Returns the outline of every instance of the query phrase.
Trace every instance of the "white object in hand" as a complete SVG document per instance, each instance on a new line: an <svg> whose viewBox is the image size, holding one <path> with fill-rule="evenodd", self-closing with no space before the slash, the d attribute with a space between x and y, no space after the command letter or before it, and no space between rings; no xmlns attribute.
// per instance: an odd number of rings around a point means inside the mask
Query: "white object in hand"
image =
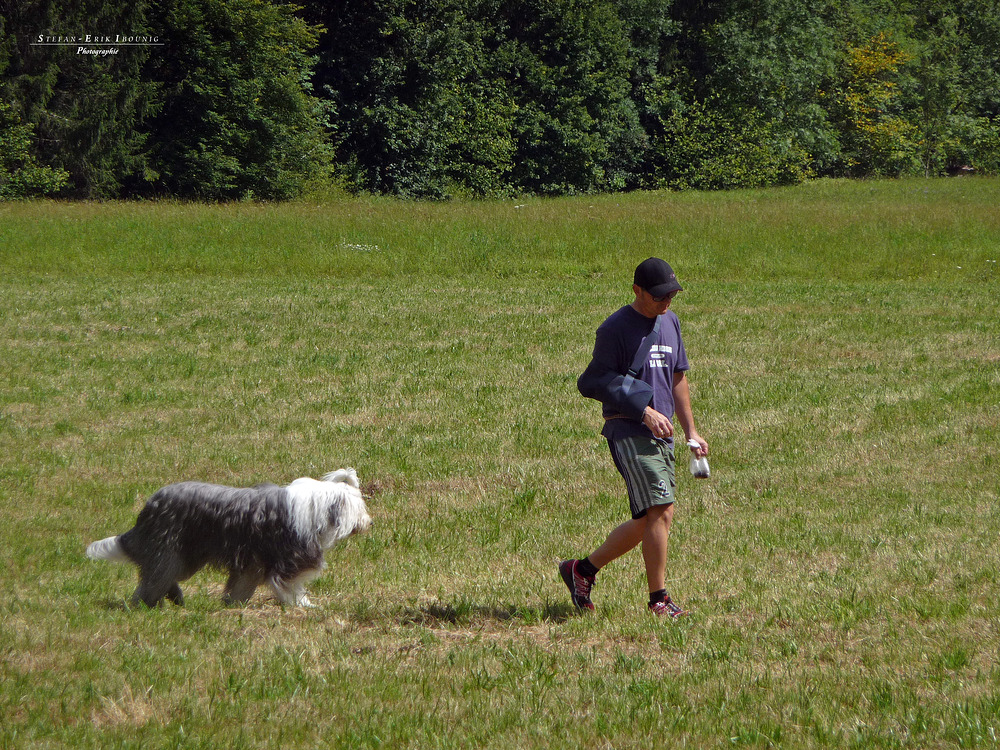
<svg viewBox="0 0 1000 750"><path fill-rule="evenodd" d="M703 479L710 477L710 469L707 457L698 457L696 451L701 447L699 443L692 439L687 442L687 446L692 450L689 467L691 474L696 478Z"/></svg>

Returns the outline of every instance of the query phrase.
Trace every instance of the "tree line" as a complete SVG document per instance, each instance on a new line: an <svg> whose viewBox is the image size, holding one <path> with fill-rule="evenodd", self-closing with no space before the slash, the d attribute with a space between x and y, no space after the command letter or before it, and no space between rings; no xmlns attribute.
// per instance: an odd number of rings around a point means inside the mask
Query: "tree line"
<svg viewBox="0 0 1000 750"><path fill-rule="evenodd" d="M88 198L285 199L334 184L352 191L425 198L545 195L653 189L720 189L797 183L815 176L939 175L953 169L1000 172L1000 6L993 0L359 0L282 2L261 0L76 0L0 0L0 199L44 194ZM109 43L124 36L140 43L117 47Z"/></svg>

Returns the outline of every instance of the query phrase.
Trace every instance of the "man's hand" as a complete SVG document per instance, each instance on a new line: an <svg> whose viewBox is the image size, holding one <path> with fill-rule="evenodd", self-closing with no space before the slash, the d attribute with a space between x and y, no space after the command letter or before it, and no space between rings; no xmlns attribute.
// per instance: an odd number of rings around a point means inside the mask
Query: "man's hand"
<svg viewBox="0 0 1000 750"><path fill-rule="evenodd" d="M642 420L643 424L647 426L656 438L666 439L673 436L674 432L673 426L671 420L651 407L647 406L644 412Z"/></svg>
<svg viewBox="0 0 1000 750"><path fill-rule="evenodd" d="M697 432L693 432L687 435L689 441L693 440L700 447L694 448L689 445L697 458L702 458L708 456L708 444Z"/></svg>

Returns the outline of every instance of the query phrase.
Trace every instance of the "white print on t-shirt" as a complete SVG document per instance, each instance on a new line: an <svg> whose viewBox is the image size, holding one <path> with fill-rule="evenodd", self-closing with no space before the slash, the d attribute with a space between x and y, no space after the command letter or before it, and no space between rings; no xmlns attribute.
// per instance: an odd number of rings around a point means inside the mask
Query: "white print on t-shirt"
<svg viewBox="0 0 1000 750"><path fill-rule="evenodd" d="M649 365L654 368L663 368L669 366L665 355L673 353L673 347L666 345L654 345L651 349Z"/></svg>

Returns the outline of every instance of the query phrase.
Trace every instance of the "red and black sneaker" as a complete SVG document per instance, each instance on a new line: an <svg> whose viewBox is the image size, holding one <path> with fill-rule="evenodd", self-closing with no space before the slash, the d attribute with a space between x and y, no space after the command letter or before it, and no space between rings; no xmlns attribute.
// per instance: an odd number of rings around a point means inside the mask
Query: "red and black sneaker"
<svg viewBox="0 0 1000 750"><path fill-rule="evenodd" d="M664 616L676 619L688 615L689 611L683 609L674 602L668 596L665 601L651 604L648 605L649 610L654 614L658 616Z"/></svg>
<svg viewBox="0 0 1000 750"><path fill-rule="evenodd" d="M559 572L571 595L573 603L578 609L585 609L593 611L595 608L590 598L590 593L595 581L595 576L582 576L578 571L580 560L565 560L559 564Z"/></svg>

